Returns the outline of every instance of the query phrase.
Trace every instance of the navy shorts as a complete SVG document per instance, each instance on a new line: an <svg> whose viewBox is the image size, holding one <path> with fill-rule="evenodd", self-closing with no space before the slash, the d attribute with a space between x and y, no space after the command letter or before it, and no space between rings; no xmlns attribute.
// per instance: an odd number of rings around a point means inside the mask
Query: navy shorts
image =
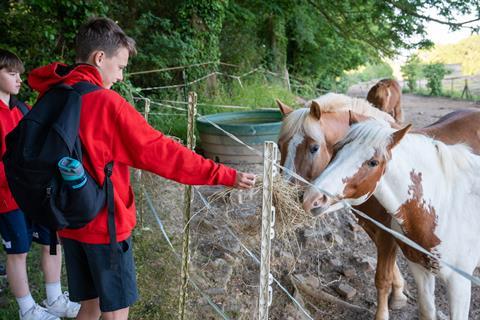
<svg viewBox="0 0 480 320"><path fill-rule="evenodd" d="M118 243L118 250L117 261L119 265L117 269L113 270L110 269L111 248L109 244L89 244L66 238L62 238L62 242L64 250L69 292L69 296L72 301L78 302L92 299L99 298L100 308L101 312L111 312L131 306L138 298L135 268L132 250L131 238Z"/></svg>
<svg viewBox="0 0 480 320"><path fill-rule="evenodd" d="M2 238L3 246L7 254L20 254L29 252L31 246L32 240L43 245L50 245L50 231L46 228L40 225L31 222L21 210L17 209L6 213L0 213L0 234Z"/></svg>

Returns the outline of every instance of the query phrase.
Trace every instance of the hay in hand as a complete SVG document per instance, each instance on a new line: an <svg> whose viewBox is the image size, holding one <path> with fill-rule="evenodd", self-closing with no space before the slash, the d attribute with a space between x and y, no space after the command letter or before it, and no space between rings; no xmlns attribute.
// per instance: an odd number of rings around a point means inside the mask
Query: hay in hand
<svg viewBox="0 0 480 320"><path fill-rule="evenodd" d="M274 177L273 186L273 196L272 203L275 208L276 214L275 228L278 236L282 237L286 237L300 227L304 227L315 223L312 215L305 212L302 206L301 197L304 187L287 181L279 175ZM250 191L239 191L235 189L228 188L216 193L209 197L209 202L221 200L231 204L235 201L237 205L239 204L255 201L257 214L261 214L262 206L262 198L263 176L258 176L255 185Z"/></svg>

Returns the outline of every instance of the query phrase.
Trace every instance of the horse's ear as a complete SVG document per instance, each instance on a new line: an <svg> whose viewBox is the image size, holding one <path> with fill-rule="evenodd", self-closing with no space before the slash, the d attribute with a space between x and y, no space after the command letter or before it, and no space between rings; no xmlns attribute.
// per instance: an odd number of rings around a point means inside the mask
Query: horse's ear
<svg viewBox="0 0 480 320"><path fill-rule="evenodd" d="M320 120L321 116L321 107L319 103L317 101L313 100L312 101L310 107L310 114L314 119L319 120Z"/></svg>
<svg viewBox="0 0 480 320"><path fill-rule="evenodd" d="M396 131L392 134L392 141L388 147L389 151L390 150L398 144L408 132L410 129L412 125L410 124L401 129Z"/></svg>
<svg viewBox="0 0 480 320"><path fill-rule="evenodd" d="M294 111L293 110L293 109L279 100L277 99L276 98L276 102L283 116L285 116Z"/></svg>

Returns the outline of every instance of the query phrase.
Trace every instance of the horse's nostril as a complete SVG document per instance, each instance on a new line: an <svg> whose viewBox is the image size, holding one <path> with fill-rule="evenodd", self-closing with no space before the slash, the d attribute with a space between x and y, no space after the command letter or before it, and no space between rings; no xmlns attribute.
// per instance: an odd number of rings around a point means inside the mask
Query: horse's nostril
<svg viewBox="0 0 480 320"><path fill-rule="evenodd" d="M322 202L325 203L327 202L327 197L328 196L324 195L321 197Z"/></svg>

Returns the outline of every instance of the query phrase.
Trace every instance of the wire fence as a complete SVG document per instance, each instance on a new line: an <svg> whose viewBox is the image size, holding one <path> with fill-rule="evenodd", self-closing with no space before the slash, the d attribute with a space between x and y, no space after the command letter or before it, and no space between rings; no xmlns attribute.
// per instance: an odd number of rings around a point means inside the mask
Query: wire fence
<svg viewBox="0 0 480 320"><path fill-rule="evenodd" d="M403 235L393 230L374 220L366 214L353 208L347 203L343 202L343 206L370 221L399 240L421 252L426 255L438 260L438 257L433 255L414 242L407 238ZM224 319L229 319L219 306L215 304L213 299L202 289L194 282L190 283L208 302L211 307ZM279 281L275 278L275 282L279 287L292 301L302 312L308 319L313 319L311 315L305 309L302 303L296 300L285 286L281 285ZM247 254L258 264L258 258L248 246L244 244L241 238L234 232L228 223L224 227L240 244ZM263 156L258 150L246 144L234 135L226 131L214 122L208 121L215 127L234 140L248 148L253 153ZM476 284L480 284L480 279L468 274L462 270L458 269L447 261L439 260L440 263L450 268ZM283 167L276 163L273 164L305 184L315 188L317 188L306 180L287 168ZM159 223L163 236L170 246L174 249L170 241L166 235L165 226L161 223L157 214L156 218ZM212 210L208 201L196 188L194 192L198 193L207 211ZM160 106L168 108L178 108L171 105L172 101L167 101L171 104L159 104ZM179 108L184 112L185 108ZM325 190L319 190L327 194ZM148 194L145 195L148 199Z"/></svg>
<svg viewBox="0 0 480 320"><path fill-rule="evenodd" d="M138 101L146 101L146 98L140 93L144 91L179 89L185 89L207 80L214 76L224 76L238 82L241 87L242 79L255 74L259 74L273 76L285 81L285 75L274 74L261 68L257 68L243 74L235 75L218 72L211 73L187 83L167 86L161 86L141 88L139 96L135 98ZM149 100L151 104L157 106L159 112L151 112L150 115L155 116L184 116L186 113L185 102L180 100L161 99L155 100ZM353 208L347 203L343 203L344 208L352 211L370 221L399 240L421 252L434 258L439 259L420 246L401 234L372 219L368 215ZM475 94L480 91L480 76L475 77L464 77L448 78L444 80L444 87L449 86L452 91L457 90L461 87L462 80L464 86L468 85L470 90ZM208 303L219 316L224 319L230 319L224 311L223 307L216 304L214 299L207 293L207 289L201 287L197 282L198 274L195 274L190 284ZM235 232L232 226L227 223L222 228L238 241L245 252L257 265L259 262L254 250L250 249ZM280 283L278 279L274 278L274 282L278 285L278 287L297 307L307 319L314 319L305 308L303 303L297 301L286 287ZM149 206L153 213L165 240L176 255L178 255L168 236L169 232L151 204L151 199ZM470 275L452 265L447 261L439 261L441 263L476 284L480 284L480 279ZM248 148L252 152L263 157L259 151L245 143L213 122L208 121L215 127L234 140ZM203 212L209 212L213 210L207 199L202 194L197 187L194 192L200 197L205 209ZM315 187L309 182L287 168L282 167L275 162L274 165L306 184ZM246 109L251 108L248 106L236 105L226 105L216 104L215 107L230 109ZM366 92L376 81L374 80L366 83L359 84L361 90ZM147 201L150 197L146 189L142 190ZM142 73L157 72L163 72L167 70L150 70ZM163 112L164 108L179 113L171 113ZM199 103L199 108L212 104L208 104ZM420 87L427 82L419 82ZM321 91L312 90L321 94ZM196 115L201 116L200 112ZM327 192L320 190L327 194Z"/></svg>
<svg viewBox="0 0 480 320"><path fill-rule="evenodd" d="M468 100L480 101L480 75L474 75L472 76L468 76L446 77L441 81L443 94L456 98ZM368 92L380 79L373 79L371 80L355 84L352 89L353 93L358 96L366 97ZM430 90L427 79L419 79L415 81L417 91L428 94ZM398 82L404 90L409 89L407 82L403 80Z"/></svg>

